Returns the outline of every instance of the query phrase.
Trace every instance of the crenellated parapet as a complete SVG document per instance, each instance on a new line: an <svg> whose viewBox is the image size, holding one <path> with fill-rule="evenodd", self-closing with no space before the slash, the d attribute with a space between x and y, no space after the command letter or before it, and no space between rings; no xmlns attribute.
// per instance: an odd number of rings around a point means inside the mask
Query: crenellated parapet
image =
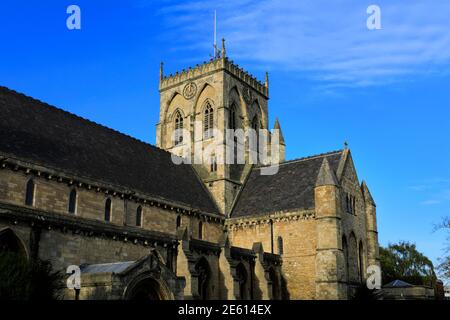
<svg viewBox="0 0 450 320"><path fill-rule="evenodd" d="M258 80L258 79L226 57L221 57L207 61L206 61L199 65L197 64L194 68L190 67L179 72L165 76L161 66L160 75L160 79L159 88L161 92L167 89L181 84L190 80L194 80L197 78L219 71L224 71L237 78L245 83L259 93L268 98L268 80L267 75L264 83Z"/></svg>

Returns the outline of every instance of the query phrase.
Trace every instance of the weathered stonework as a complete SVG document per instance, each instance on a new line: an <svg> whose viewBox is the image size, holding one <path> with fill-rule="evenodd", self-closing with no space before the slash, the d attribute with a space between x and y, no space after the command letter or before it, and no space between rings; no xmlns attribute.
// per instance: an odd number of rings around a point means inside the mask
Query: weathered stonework
<svg viewBox="0 0 450 320"><path fill-rule="evenodd" d="M253 178L263 169L262 163L252 164L249 160L249 152L245 153L245 164L218 164L216 170L212 170L210 163L195 164L188 168L195 172L196 191L180 193L192 198L192 203L180 197L172 197L175 190L159 196L105 179L92 177L42 163L38 164L0 149L0 243L30 259L40 258L51 261L55 269L65 271L69 265L82 266L82 287L80 291L65 290L64 299L127 299L149 297L156 299L350 299L356 288L365 282L367 266L379 264L376 205L365 182L360 185L349 149L284 162L285 145L278 119L273 128L280 130L280 153L284 174L262 179ZM173 139L177 115L181 115L184 127L191 132L191 142L199 141L190 152L210 147L214 140L193 128L196 121L203 123L206 104L213 109L213 127L223 134L231 124L231 109L235 110L234 127L240 129L259 128L268 129L268 78L262 83L229 60L223 50L221 56L194 68L169 76L160 75L160 120L157 126L157 145L161 150L146 149L156 158L173 154L183 156L189 140L176 145ZM219 160L225 157L225 145L221 142L212 153ZM129 141L133 147L137 142L117 133L101 131L106 135L116 134L115 139ZM27 188L31 178L33 182L32 204L27 204ZM69 212L70 194L75 192L75 211ZM267 190L260 194L248 188L250 176L255 190ZM236 142L240 148L248 148L249 141ZM6 101L0 87L0 107ZM202 192L207 195L199 201L193 201ZM111 211L105 209L111 200ZM137 180L142 179L140 168ZM166 172L157 172L164 178ZM209 201L211 206L201 206ZM82 122L89 128L93 125Z"/></svg>

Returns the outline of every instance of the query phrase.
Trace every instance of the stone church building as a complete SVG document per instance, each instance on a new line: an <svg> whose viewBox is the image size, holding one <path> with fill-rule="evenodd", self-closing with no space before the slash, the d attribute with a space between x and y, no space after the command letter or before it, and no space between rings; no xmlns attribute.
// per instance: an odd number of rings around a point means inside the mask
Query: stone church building
<svg viewBox="0 0 450 320"><path fill-rule="evenodd" d="M167 77L160 66L160 109L156 147L4 87L0 87L0 250L13 251L29 259L51 260L54 269L64 271L71 265L80 266L81 289L64 289L64 299L350 299L356 287L365 283L367 266L379 264L375 203L365 182L360 183L349 148L289 161L284 161L285 143L280 133L279 168L275 175L261 175L264 163L251 164L246 153L244 164L223 164L225 146L214 149L209 162L202 164L177 164L172 161L172 154L185 155L186 146L196 139L195 148L205 149L213 140L212 128L224 133L225 129L269 129L268 109L269 89L268 76L262 83L228 59L223 45L219 56L209 61ZM186 129L191 133L189 140L176 132ZM194 131L194 122L202 122L202 130ZM236 141L244 148L249 143ZM278 119L274 128L281 130Z"/></svg>

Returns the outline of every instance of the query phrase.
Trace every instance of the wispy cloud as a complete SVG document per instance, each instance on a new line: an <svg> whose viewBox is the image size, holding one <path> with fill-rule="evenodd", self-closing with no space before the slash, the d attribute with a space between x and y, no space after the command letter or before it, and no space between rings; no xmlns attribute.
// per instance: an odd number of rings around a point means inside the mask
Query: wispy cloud
<svg viewBox="0 0 450 320"><path fill-rule="evenodd" d="M448 21L450 2L445 0L423 1L418 0L402 1L382 0L378 1L344 0L329 1L323 0L284 1L217 0L213 2L195 1L174 2L162 1L163 7L158 14L165 20L167 38L176 41L173 45L185 50L201 49L205 51L211 49L213 10L218 10L218 34L227 38L227 48L232 58L260 68L275 69L298 72L332 86L363 86L384 84L419 75L448 72L450 68L450 25ZM369 31L366 27L367 7L375 3L381 7L382 19L382 30Z"/></svg>
<svg viewBox="0 0 450 320"><path fill-rule="evenodd" d="M432 199L428 200L426 200L421 202L422 205L432 205L439 204L443 201L440 200Z"/></svg>
<svg viewBox="0 0 450 320"><path fill-rule="evenodd" d="M424 194L428 199L420 202L421 205L435 205L444 203L450 201L450 190L449 181L445 179L434 180L434 183L419 185L415 186L411 186L410 189Z"/></svg>

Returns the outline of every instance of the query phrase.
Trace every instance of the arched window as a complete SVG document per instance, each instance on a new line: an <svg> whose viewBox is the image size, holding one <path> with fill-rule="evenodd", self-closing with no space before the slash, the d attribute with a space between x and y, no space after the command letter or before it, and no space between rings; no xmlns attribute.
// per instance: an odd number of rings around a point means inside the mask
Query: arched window
<svg viewBox="0 0 450 320"><path fill-rule="evenodd" d="M143 207L139 206L136 211L136 226L141 227L142 225L142 208Z"/></svg>
<svg viewBox="0 0 450 320"><path fill-rule="evenodd" d="M69 195L69 199L68 212L74 214L76 213L77 195L77 193L75 189L72 189Z"/></svg>
<svg viewBox="0 0 450 320"><path fill-rule="evenodd" d="M364 280L364 266L365 268L364 259L364 250L362 241L360 241L359 244L359 255L358 259L359 265L359 272L361 284Z"/></svg>
<svg viewBox="0 0 450 320"><path fill-rule="evenodd" d="M182 223L181 217L182 216L178 215L176 221L176 229L179 229L181 226L181 221Z"/></svg>
<svg viewBox="0 0 450 320"><path fill-rule="evenodd" d="M345 272L345 281L348 281L349 277L349 265L348 248L347 241L345 235L342 238L342 246L344 258Z"/></svg>
<svg viewBox="0 0 450 320"><path fill-rule="evenodd" d="M112 202L110 198L107 198L105 202L105 206L104 219L105 221L110 222L111 220L111 218Z"/></svg>
<svg viewBox="0 0 450 320"><path fill-rule="evenodd" d="M0 253L9 253L14 254L18 257L24 260L28 260L28 254L25 246L21 239L14 233L14 231L9 228L5 228L0 230Z"/></svg>
<svg viewBox="0 0 450 320"><path fill-rule="evenodd" d="M207 100L206 105L204 112L204 124L203 122L204 128L204 138L206 139L212 137L213 137L214 117L214 111L209 101L208 102Z"/></svg>
<svg viewBox="0 0 450 320"><path fill-rule="evenodd" d="M279 235L277 239L278 245L278 251L279 255L283 255L284 251L283 242L283 238L280 236Z"/></svg>
<svg viewBox="0 0 450 320"><path fill-rule="evenodd" d="M356 198L352 195L348 193L346 193L346 206L347 212L352 214L356 215Z"/></svg>
<svg viewBox="0 0 450 320"><path fill-rule="evenodd" d="M257 115L256 114L253 118L251 125L254 130L256 135L255 138L255 145L253 150L256 150L258 158L259 158L259 123Z"/></svg>
<svg viewBox="0 0 450 320"><path fill-rule="evenodd" d="M183 118L180 112L178 110L175 117L175 145L178 145L182 143L183 141Z"/></svg>
<svg viewBox="0 0 450 320"><path fill-rule="evenodd" d="M200 240L203 239L203 225L202 221L200 221L198 227L198 237Z"/></svg>
<svg viewBox="0 0 450 320"><path fill-rule="evenodd" d="M212 156L211 158L210 169L211 172L216 172L217 170L217 160L216 156Z"/></svg>
<svg viewBox="0 0 450 320"><path fill-rule="evenodd" d="M33 179L30 179L27 183L26 188L25 205L32 206L34 205L35 185Z"/></svg>
<svg viewBox="0 0 450 320"><path fill-rule="evenodd" d="M354 282L358 282L360 278L359 274L358 257L358 244L354 233L352 232L351 232L348 239L348 264L349 266L348 271L349 281Z"/></svg>
<svg viewBox="0 0 450 320"><path fill-rule="evenodd" d="M252 127L254 130L258 130L259 128L258 119L257 115L255 115L252 120Z"/></svg>
<svg viewBox="0 0 450 320"><path fill-rule="evenodd" d="M236 109L234 103L233 103L230 108L229 111L229 129L236 129Z"/></svg>

